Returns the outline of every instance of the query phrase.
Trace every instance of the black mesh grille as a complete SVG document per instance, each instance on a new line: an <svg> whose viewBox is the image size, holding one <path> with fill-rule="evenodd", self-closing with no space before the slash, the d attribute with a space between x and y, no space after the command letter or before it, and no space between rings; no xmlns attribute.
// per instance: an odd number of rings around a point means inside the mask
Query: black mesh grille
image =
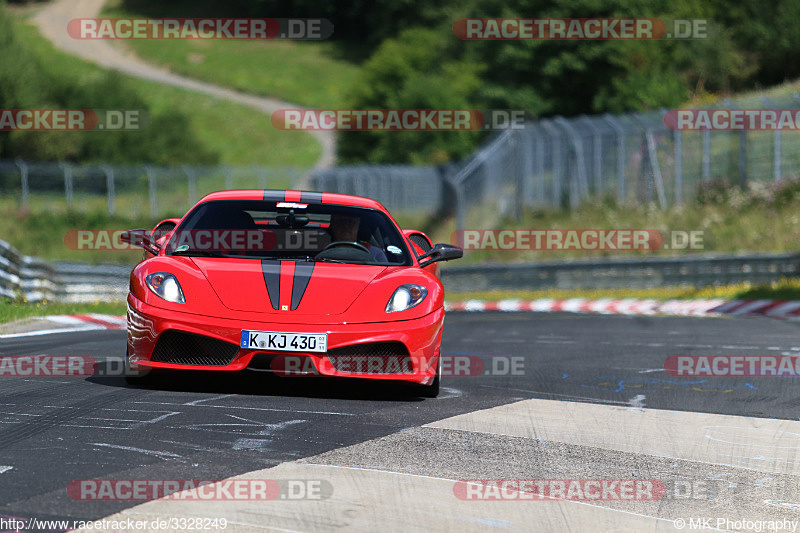
<svg viewBox="0 0 800 533"><path fill-rule="evenodd" d="M167 330L160 335L152 355L151 360L155 362L159 362L188 365L207 366L224 366L229 364L235 356L238 350L238 345L199 335L171 330Z"/></svg>
<svg viewBox="0 0 800 533"><path fill-rule="evenodd" d="M432 247L427 240L422 234L414 233L409 236L409 238L412 242L418 246L425 252L431 251Z"/></svg>
<svg viewBox="0 0 800 533"><path fill-rule="evenodd" d="M413 365L407 349L403 343L395 341L371 343L347 346L329 350L327 356L336 370L342 372L382 374L391 373L413 373Z"/></svg>

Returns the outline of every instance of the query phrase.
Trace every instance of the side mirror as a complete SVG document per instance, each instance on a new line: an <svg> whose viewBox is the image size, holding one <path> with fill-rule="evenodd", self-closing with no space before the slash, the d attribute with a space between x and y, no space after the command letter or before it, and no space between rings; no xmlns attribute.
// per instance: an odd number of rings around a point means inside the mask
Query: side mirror
<svg viewBox="0 0 800 533"><path fill-rule="evenodd" d="M123 232L120 236L120 240L135 246L139 246L148 252L154 255L158 254L160 250L160 245L153 241L149 234L149 231L145 229L136 229Z"/></svg>
<svg viewBox="0 0 800 533"><path fill-rule="evenodd" d="M446 243L436 243L430 251L418 257L420 267L425 267L439 261L447 261L460 258L463 256L463 250L456 246Z"/></svg>

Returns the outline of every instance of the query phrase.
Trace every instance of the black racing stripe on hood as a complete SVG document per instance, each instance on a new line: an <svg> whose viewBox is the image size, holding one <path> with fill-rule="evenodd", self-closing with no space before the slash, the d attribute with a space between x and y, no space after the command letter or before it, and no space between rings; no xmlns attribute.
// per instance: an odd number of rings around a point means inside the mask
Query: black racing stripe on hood
<svg viewBox="0 0 800 533"><path fill-rule="evenodd" d="M280 303L280 276L281 262L272 260L261 260L262 271L271 304L274 310L278 310Z"/></svg>
<svg viewBox="0 0 800 533"><path fill-rule="evenodd" d="M284 201L285 197L285 191L273 190L264 190L264 194L263 201Z"/></svg>
<svg viewBox="0 0 800 533"><path fill-rule="evenodd" d="M301 197L300 202L305 203L322 203L322 193L320 192L301 191Z"/></svg>
<svg viewBox="0 0 800 533"><path fill-rule="evenodd" d="M315 264L306 262L297 262L295 266L292 293L291 310L296 310L303 297L313 272Z"/></svg>

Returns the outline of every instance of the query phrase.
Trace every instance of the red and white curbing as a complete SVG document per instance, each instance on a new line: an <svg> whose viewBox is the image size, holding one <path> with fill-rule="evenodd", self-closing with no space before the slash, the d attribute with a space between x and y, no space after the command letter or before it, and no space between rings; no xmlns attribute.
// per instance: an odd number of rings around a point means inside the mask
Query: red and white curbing
<svg viewBox="0 0 800 533"><path fill-rule="evenodd" d="M764 300L730 300L715 299L693 300L673 300L661 301L649 299L603 299L593 300L580 298L570 299L540 299L532 300L508 299L495 301L477 300L469 300L457 302L445 302L446 311L484 312L491 311L518 312L561 312L636 315L654 315L659 314L685 316L758 315L779 318L800 318L800 301Z"/></svg>
<svg viewBox="0 0 800 533"><path fill-rule="evenodd" d="M122 330L127 328L127 320L125 316L120 316L100 314L85 314L83 315L53 315L37 317L30 317L36 320L42 321L43 327L39 329L14 333L4 334L0 335L0 339L10 339L20 337L25 337L51 334L103 330ZM53 325L58 325L58 327L50 327Z"/></svg>
<svg viewBox="0 0 800 533"><path fill-rule="evenodd" d="M757 315L775 318L800 318L800 300L787 301L777 300L726 300L718 299L696 300L673 300L661 301L649 299L601 299L595 300L580 298L570 299L538 299L534 300L508 299L492 301L480 300L469 300L457 302L445 302L445 311L478 312L561 312L611 314L634 316L665 315L710 317L714 316L731 315L738 316ZM99 330L122 330L127 328L126 317L100 314L87 314L83 315L54 315L34 318L61 325L61 327L0 335L0 339L59 333Z"/></svg>
<svg viewBox="0 0 800 533"><path fill-rule="evenodd" d="M78 327L84 330L123 329L127 328L127 320L125 316L120 316L90 313L82 315L53 315L42 317L41 318L48 321L64 324L68 327Z"/></svg>

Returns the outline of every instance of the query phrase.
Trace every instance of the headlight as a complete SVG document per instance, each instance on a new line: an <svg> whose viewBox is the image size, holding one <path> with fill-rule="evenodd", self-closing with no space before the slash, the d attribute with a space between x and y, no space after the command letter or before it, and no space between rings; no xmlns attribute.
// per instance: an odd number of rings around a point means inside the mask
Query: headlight
<svg viewBox="0 0 800 533"><path fill-rule="evenodd" d="M427 289L423 286L412 284L406 284L397 288L390 299L385 309L387 313L407 310L419 304L427 295Z"/></svg>
<svg viewBox="0 0 800 533"><path fill-rule="evenodd" d="M158 296L168 301L176 303L185 303L185 299L180 285L173 274L162 272L147 275L145 279L147 286Z"/></svg>

